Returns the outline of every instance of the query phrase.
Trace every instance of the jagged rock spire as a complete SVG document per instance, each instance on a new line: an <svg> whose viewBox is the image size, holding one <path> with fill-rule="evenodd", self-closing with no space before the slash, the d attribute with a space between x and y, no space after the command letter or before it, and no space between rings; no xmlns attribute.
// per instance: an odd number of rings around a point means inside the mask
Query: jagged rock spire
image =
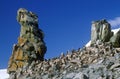
<svg viewBox="0 0 120 79"><path fill-rule="evenodd" d="M44 41L43 42L44 34L42 30L38 28L38 16L32 12L30 11L25 10L27 9L20 8L17 13L17 20L20 24L21 26L20 36L18 38L18 43L13 46L13 50L12 55L10 58L8 66L8 73L10 74L11 72L15 72L18 68L22 68L25 65L29 64L33 61L40 60L44 60L44 55L46 52L47 48Z"/></svg>
<svg viewBox="0 0 120 79"><path fill-rule="evenodd" d="M98 41L104 42L108 42L113 34L111 31L111 27L109 23L104 19L102 20L92 22L91 36L91 44L93 44L97 42Z"/></svg>
<svg viewBox="0 0 120 79"><path fill-rule="evenodd" d="M113 47L120 47L120 29L115 35L111 30L111 25L104 19L102 20L100 20L92 22L91 36L91 45L97 44L100 43L110 42L111 43Z"/></svg>

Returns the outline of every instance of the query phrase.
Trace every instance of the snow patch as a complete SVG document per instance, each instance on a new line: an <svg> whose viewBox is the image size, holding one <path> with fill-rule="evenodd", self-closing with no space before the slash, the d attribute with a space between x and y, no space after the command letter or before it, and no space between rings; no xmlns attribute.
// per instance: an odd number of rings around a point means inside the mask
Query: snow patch
<svg viewBox="0 0 120 79"><path fill-rule="evenodd" d="M9 74L7 73L7 69L0 69L0 79L8 79L9 78Z"/></svg>
<svg viewBox="0 0 120 79"><path fill-rule="evenodd" d="M111 31L114 32L115 35L120 29L119 27L118 29L115 29Z"/></svg>

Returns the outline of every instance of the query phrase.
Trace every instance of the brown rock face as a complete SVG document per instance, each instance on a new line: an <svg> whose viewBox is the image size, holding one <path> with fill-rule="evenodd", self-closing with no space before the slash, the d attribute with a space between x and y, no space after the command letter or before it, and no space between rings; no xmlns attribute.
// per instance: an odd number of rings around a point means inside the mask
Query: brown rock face
<svg viewBox="0 0 120 79"><path fill-rule="evenodd" d="M37 15L32 12L27 11L26 9L20 8L17 13L18 15L17 14L17 19L21 26L20 38L19 36L18 39L18 43L13 46L13 50L12 55L10 58L8 66L8 73L10 74L11 72L15 72L18 68L22 68L25 65L29 64L33 61L40 60L44 60L44 55L47 49L47 48L43 40L44 36L44 35L41 29L38 28L38 19Z"/></svg>

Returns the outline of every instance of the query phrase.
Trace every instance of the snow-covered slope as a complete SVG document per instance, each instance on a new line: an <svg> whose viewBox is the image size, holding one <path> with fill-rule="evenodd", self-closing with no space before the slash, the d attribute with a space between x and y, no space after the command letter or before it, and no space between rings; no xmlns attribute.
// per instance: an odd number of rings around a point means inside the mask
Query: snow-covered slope
<svg viewBox="0 0 120 79"><path fill-rule="evenodd" d="M120 29L120 28L116 29L113 29L112 32L114 32L115 35ZM91 40L84 46L89 47L91 43Z"/></svg>
<svg viewBox="0 0 120 79"><path fill-rule="evenodd" d="M7 69L0 69L0 79L5 79L9 78L9 74L7 74Z"/></svg>

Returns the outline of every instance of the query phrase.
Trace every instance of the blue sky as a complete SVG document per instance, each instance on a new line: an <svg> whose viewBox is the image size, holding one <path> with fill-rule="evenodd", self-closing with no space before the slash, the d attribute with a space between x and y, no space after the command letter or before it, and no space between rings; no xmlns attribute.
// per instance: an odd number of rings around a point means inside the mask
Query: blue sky
<svg viewBox="0 0 120 79"><path fill-rule="evenodd" d="M55 57L60 55L61 51L62 52L66 53L66 51L74 49L82 48L90 39L91 23L92 21L97 20L104 19L104 18L110 21L110 22L116 26L111 28L118 28L120 23L120 17L119 19L120 13L120 0L28 0L0 0L0 38L1 36L0 43L0 50L1 48L0 57L0 69L3 68L7 68L8 62L9 59L12 53L12 47L14 46L12 45L17 43L17 39L19 35L20 31L20 26L18 22L16 20L17 10L20 8L25 8L30 11L34 12L38 15L39 19L39 28L40 28L44 31L45 35L45 40L47 47L47 51L45 57L46 59ZM116 21L117 19L117 23Z"/></svg>

